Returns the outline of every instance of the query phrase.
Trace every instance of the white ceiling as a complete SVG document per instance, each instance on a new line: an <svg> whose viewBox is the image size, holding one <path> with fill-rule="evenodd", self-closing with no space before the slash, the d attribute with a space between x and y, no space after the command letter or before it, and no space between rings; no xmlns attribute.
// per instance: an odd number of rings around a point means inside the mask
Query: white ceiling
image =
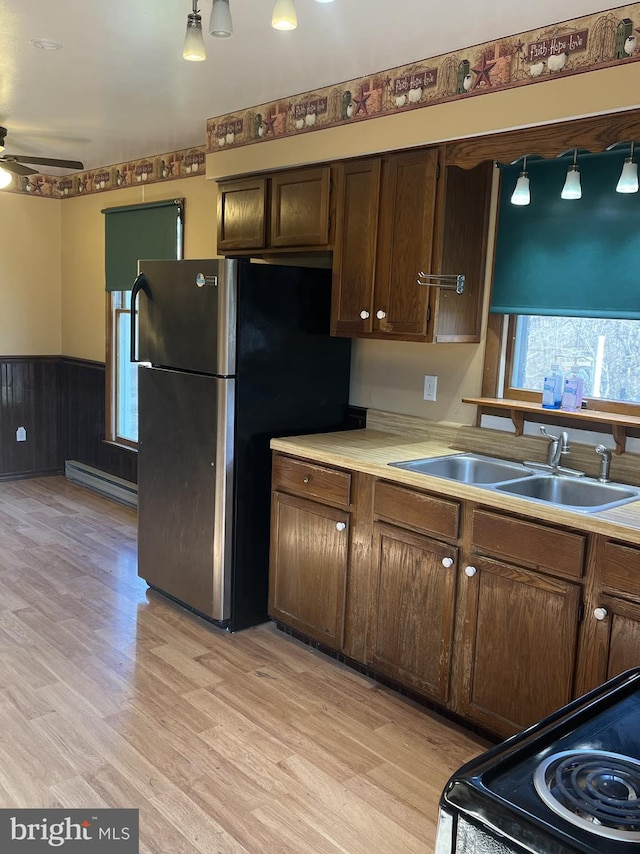
<svg viewBox="0 0 640 854"><path fill-rule="evenodd" d="M527 0L458 0L454 3L419 0L337 0L331 3L297 0L298 29L291 32L274 31L270 25L273 0L230 0L234 31L231 39L213 39L206 33L212 0L199 0L208 57L205 62L187 62L182 59L182 46L191 0L0 0L0 124L8 128L6 153L80 159L90 168L204 144L206 118L405 64L489 40L612 8L613 0ZM30 39L50 39L65 46L59 51L39 50L30 45Z"/></svg>

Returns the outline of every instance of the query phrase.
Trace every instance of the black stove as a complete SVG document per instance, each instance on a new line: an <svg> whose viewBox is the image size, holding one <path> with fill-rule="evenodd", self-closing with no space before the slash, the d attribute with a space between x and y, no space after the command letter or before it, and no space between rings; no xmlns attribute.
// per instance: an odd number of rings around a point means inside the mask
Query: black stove
<svg viewBox="0 0 640 854"><path fill-rule="evenodd" d="M640 667L624 673L463 766L449 781L442 795L436 854L461 854L465 852L529 852L536 854L637 854L640 849Z"/></svg>

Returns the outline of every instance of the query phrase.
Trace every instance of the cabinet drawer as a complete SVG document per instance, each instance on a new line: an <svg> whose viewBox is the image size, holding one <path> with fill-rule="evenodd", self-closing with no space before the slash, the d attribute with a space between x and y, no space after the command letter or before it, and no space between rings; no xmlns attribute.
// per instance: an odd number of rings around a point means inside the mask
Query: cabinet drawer
<svg viewBox="0 0 640 854"><path fill-rule="evenodd" d="M534 566L540 570L573 577L580 577L583 572L586 538L582 535L549 527L476 509L473 514L473 524L472 541L474 546L496 555L507 557Z"/></svg>
<svg viewBox="0 0 640 854"><path fill-rule="evenodd" d="M319 499L326 502L341 506L349 506L350 496L351 475L347 472L327 468L301 460L275 455L273 465L273 489L307 497Z"/></svg>
<svg viewBox="0 0 640 854"><path fill-rule="evenodd" d="M634 595L640 595L640 549L611 541L605 541L602 551L602 557L601 578L603 586L610 587Z"/></svg>
<svg viewBox="0 0 640 854"><path fill-rule="evenodd" d="M460 505L456 502L384 482L378 482L375 487L374 512L376 516L417 530L450 538L457 538L459 534Z"/></svg>

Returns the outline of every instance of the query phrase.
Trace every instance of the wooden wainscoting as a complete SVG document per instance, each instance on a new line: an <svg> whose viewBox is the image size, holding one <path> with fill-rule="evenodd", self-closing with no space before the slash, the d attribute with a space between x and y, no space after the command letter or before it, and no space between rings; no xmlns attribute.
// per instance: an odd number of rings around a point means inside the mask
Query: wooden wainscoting
<svg viewBox="0 0 640 854"><path fill-rule="evenodd" d="M65 459L73 459L132 482L137 482L137 453L105 443L105 364L61 356L0 356L0 480L6 480L62 473ZM17 431L22 426L26 432L26 441L17 441Z"/></svg>
<svg viewBox="0 0 640 854"><path fill-rule="evenodd" d="M61 411L59 395L60 357L0 357L0 479L16 478L60 472L63 465L61 443ZM17 441L17 431L22 427L26 432L26 441Z"/></svg>
<svg viewBox="0 0 640 854"><path fill-rule="evenodd" d="M137 483L137 452L105 442L105 364L61 356L61 396L63 415L62 455L64 460L76 460L131 482Z"/></svg>

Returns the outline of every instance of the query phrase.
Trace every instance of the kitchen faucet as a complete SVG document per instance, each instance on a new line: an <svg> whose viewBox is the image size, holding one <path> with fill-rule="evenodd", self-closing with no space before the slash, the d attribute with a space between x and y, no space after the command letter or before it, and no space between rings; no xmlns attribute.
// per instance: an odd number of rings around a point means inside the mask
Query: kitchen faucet
<svg viewBox="0 0 640 854"><path fill-rule="evenodd" d="M544 436L550 439L547 452L547 464L555 472L560 465L562 455L569 453L570 448L569 441L569 433L566 431L562 431L561 435L557 436L547 433L545 426L541 425L540 431Z"/></svg>
<svg viewBox="0 0 640 854"><path fill-rule="evenodd" d="M610 470L612 455L612 451L602 444L598 444L594 451L602 457L600 467L600 471L598 480L603 483L609 482L610 478Z"/></svg>
<svg viewBox="0 0 640 854"><path fill-rule="evenodd" d="M564 475L578 477L584 477L584 472L565 467L561 465L562 456L570 452L569 433L563 430L559 436L547 433L545 426L541 425L540 431L549 441L547 451L547 459L546 463L531 462L524 462L525 466L549 472L554 475Z"/></svg>

